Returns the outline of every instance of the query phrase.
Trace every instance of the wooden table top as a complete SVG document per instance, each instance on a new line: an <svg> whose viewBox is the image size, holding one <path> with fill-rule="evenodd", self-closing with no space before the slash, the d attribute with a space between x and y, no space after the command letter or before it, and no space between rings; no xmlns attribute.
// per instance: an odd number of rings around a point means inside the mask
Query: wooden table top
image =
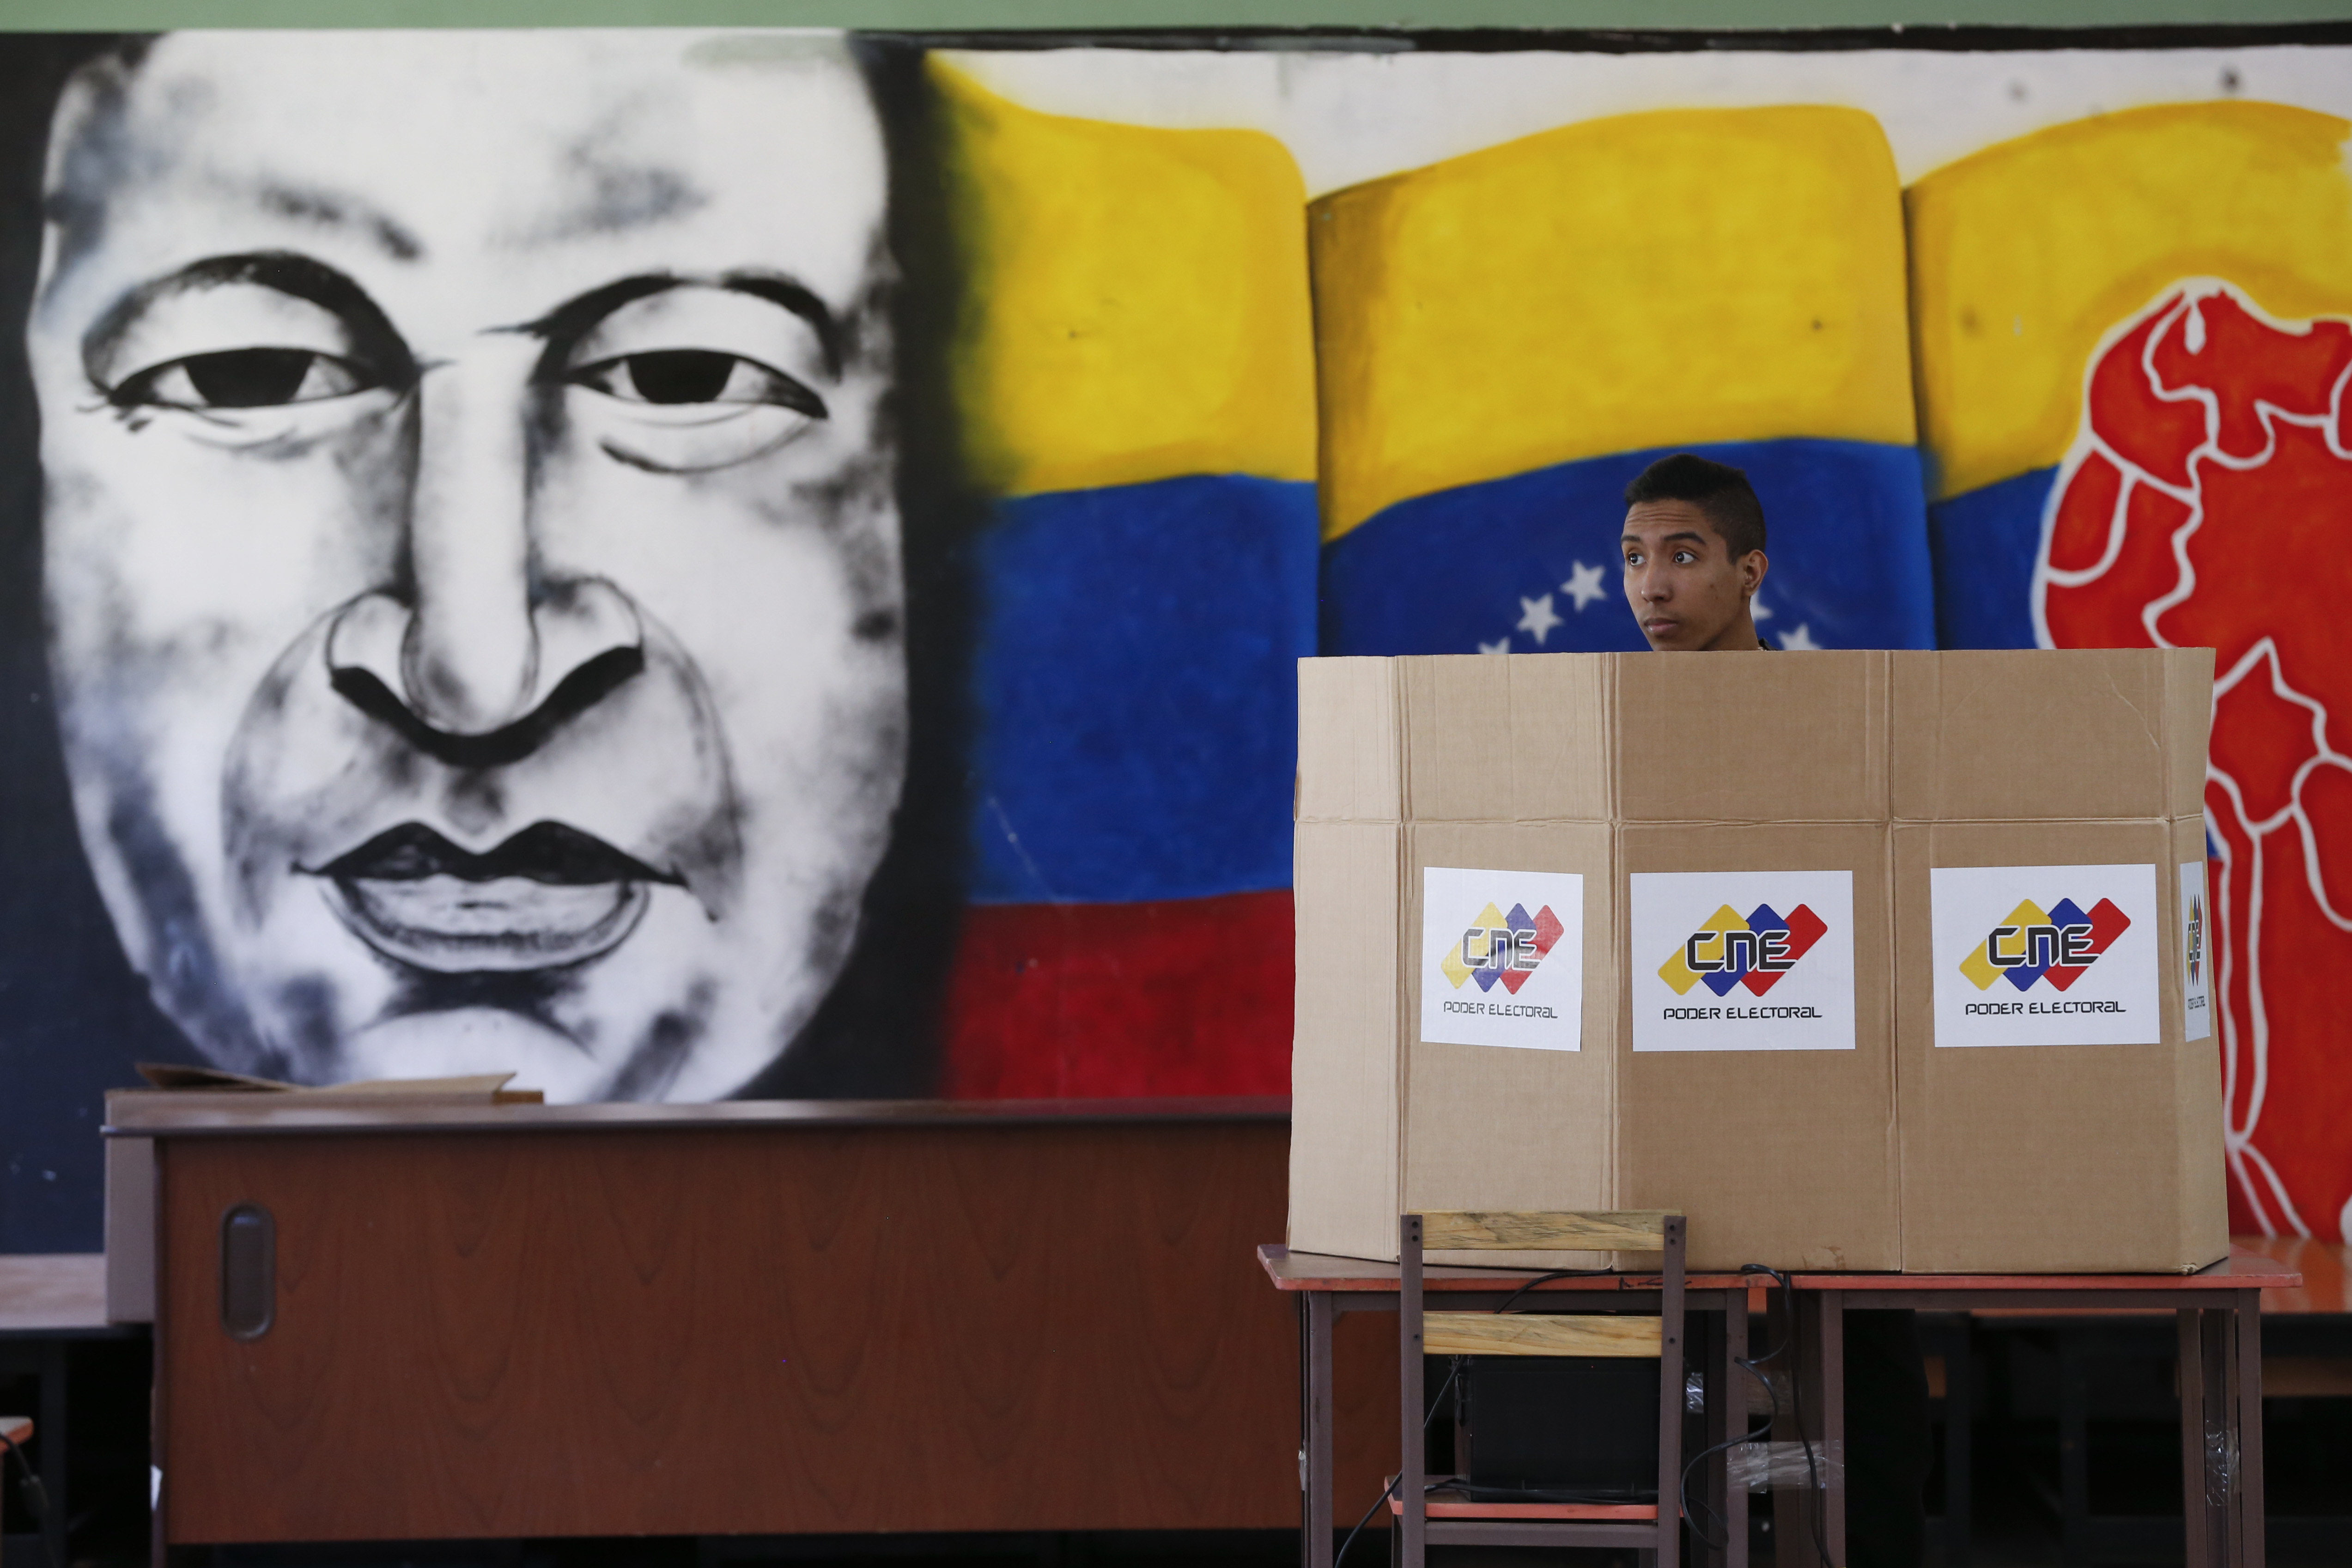
<svg viewBox="0 0 2352 1568"><path fill-rule="evenodd" d="M105 1259L103 1254L68 1254L64 1255L0 1255L0 1333L32 1334L101 1331L109 1329L105 1310Z"/></svg>
<svg viewBox="0 0 2352 1568"><path fill-rule="evenodd" d="M1392 1292L1398 1288L1399 1268L1391 1263L1291 1251L1280 1244L1265 1244L1256 1248L1260 1264L1276 1289L1286 1291L1329 1290L1357 1292ZM1541 1274L1543 1270L1426 1265L1423 1273L1425 1291L1471 1291L1511 1289ZM1549 1281L1535 1289L1543 1291L1585 1291L1655 1290L1659 1278L1656 1274L1607 1272ZM1727 1273L1685 1275L1685 1289L1716 1290L1754 1286L1757 1277Z"/></svg>
<svg viewBox="0 0 2352 1568"><path fill-rule="evenodd" d="M2352 1272L2352 1247L2307 1238L2241 1236L2231 1237L2236 1247L2260 1255L2302 1276L2300 1286L2264 1288L2263 1310L2285 1314L2352 1313L2352 1288L2347 1288L2347 1274Z"/></svg>
<svg viewBox="0 0 2352 1568"><path fill-rule="evenodd" d="M959 1126L992 1127L1201 1122L1286 1122L1291 1102L1284 1097L1042 1100L746 1100L686 1104L625 1102L545 1105L403 1101L387 1095L383 1103L307 1103L299 1094L192 1090L118 1095L110 1105L109 1137L197 1137L437 1132L784 1130Z"/></svg>
<svg viewBox="0 0 2352 1568"><path fill-rule="evenodd" d="M1894 1273L1841 1274L1794 1272L1797 1288L1859 1292L1899 1290L1990 1291L2027 1290L2127 1292L2238 1289L2294 1290L2303 1286L2303 1276L2272 1256L2233 1244L2230 1258L2193 1274L2126 1274L1939 1275ZM1290 1291L1389 1292L1397 1289L1397 1264L1289 1251L1285 1246L1267 1244L1257 1248L1260 1264L1276 1289ZM1538 1276L1540 1270L1428 1266L1423 1272L1426 1291L1507 1289ZM1536 1289L1542 1291L1655 1289L1657 1276L1610 1273L1549 1282ZM1762 1284L1756 1275L1687 1274L1686 1289L1715 1290Z"/></svg>

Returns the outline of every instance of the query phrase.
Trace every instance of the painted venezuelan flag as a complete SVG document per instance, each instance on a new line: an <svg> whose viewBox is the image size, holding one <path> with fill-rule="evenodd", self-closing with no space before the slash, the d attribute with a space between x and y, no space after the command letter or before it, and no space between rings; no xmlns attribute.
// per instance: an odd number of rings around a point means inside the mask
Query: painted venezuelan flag
<svg viewBox="0 0 2352 1568"><path fill-rule="evenodd" d="M2166 106L2099 116L1999 144L1923 177L1906 193L1919 409L1931 477L1930 535L1935 562L1939 646L1957 647L2036 647L2032 582L2047 503L2084 420L2085 380L2100 350L2118 329L2183 279L2229 279L2284 318L2340 313L2352 302L2352 216L2345 170L2346 121L2301 110L2263 103L2214 102Z"/></svg>
<svg viewBox="0 0 2352 1568"><path fill-rule="evenodd" d="M2233 1227L2339 1238L2352 1229L2352 1089L2334 978L2352 963L2352 756L2335 748L2352 727L2352 122L2288 106L2217 100L2089 118L1995 146L1921 179L1908 195L1919 397L1937 495L1931 511L1940 641L1958 647L2211 647L2218 671L2203 814Z"/></svg>
<svg viewBox="0 0 2352 1568"><path fill-rule="evenodd" d="M1296 658L1313 653L1317 553L1314 375L1300 174L1281 144L1259 133L1142 129L1040 114L1006 102L934 60L963 290L950 372L970 470L997 500L977 551L971 898L945 1021L943 1092L992 1098L1287 1092L1291 995L1290 805L1295 763Z"/></svg>
<svg viewBox="0 0 2352 1568"><path fill-rule="evenodd" d="M1848 109L1795 107L1643 113L1580 123L1334 194L1309 209L1322 418L1322 649L1325 654L1633 650L1645 646L1622 593L1618 544L1625 482L1664 451L1690 448L1747 468L1770 520L1770 574L1759 599L1759 631L1785 648L1931 646L1931 595L1910 376L1900 192L1890 151L1874 120Z"/></svg>

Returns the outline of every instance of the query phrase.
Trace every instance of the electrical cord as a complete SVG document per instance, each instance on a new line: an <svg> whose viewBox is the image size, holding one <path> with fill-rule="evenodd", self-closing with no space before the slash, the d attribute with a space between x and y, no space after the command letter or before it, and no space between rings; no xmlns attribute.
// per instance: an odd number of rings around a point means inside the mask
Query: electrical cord
<svg viewBox="0 0 2352 1568"><path fill-rule="evenodd" d="M16 1442L4 1431L0 1431L0 1446L15 1458L20 1469L19 1493L42 1541L44 1557L55 1567L54 1559L50 1556L46 1529L48 1503L45 1486Z"/></svg>
<svg viewBox="0 0 2352 1568"><path fill-rule="evenodd" d="M1766 1426L1699 1451L1685 1467L1677 1489L1683 1514L1698 1538L1712 1550L1724 1551L1727 1544L1711 1540L1690 1510L1687 1488L1691 1471L1709 1455L1767 1436L1780 1415L1777 1391L1759 1369L1762 1363L1788 1354L1793 1418L1807 1467L1808 1480L1817 1500L1822 1489L1819 1466L1804 1423L1801 1349L1795 1325L1796 1300L1788 1274L1765 1265L1748 1264L1740 1268L1741 1275L1765 1274L1781 1288L1788 1319L1780 1343L1769 1352L1734 1361L1763 1385L1770 1409ZM1830 1566L1819 1506L1809 1509L1812 1538L1822 1568ZM1728 1521L1703 1502L1700 1509L1727 1527Z"/></svg>
<svg viewBox="0 0 2352 1568"><path fill-rule="evenodd" d="M1523 1283L1493 1311L1497 1315L1510 1312L1520 1298L1541 1285L1563 1279L1596 1277L1612 1274L1614 1270L1603 1268L1568 1268L1550 1271L1535 1277Z"/></svg>
<svg viewBox="0 0 2352 1568"><path fill-rule="evenodd" d="M1347 1552L1358 1535L1376 1511L1397 1493L1402 1479L1401 1476L1389 1483L1351 1529L1333 1559L1333 1568L1343 1568ZM1423 1430L1426 1433L1438 1409L1443 1407L1446 1397L1459 1374L1466 1357L1460 1355L1452 1356L1448 1376L1424 1415ZM1445 1482L1442 1479L1424 1486L1424 1494L1436 1489Z"/></svg>

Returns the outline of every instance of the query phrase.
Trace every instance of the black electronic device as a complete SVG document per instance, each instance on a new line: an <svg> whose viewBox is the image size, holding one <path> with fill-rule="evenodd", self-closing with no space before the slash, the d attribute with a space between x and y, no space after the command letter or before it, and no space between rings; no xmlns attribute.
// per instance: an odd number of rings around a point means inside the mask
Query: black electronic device
<svg viewBox="0 0 2352 1568"><path fill-rule="evenodd" d="M1655 1502L1658 1496L1659 1363L1644 1358L1468 1356L1457 1384L1457 1468L1464 1477L1463 1492L1480 1501Z"/></svg>

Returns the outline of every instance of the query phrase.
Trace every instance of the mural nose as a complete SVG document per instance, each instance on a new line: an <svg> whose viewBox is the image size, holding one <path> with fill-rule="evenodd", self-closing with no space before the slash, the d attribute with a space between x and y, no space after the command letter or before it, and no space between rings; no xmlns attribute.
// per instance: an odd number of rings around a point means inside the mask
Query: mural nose
<svg viewBox="0 0 2352 1568"><path fill-rule="evenodd" d="M526 679L512 701L498 709L457 715L435 700L435 691L418 657L418 617L411 606L388 593L373 592L353 600L338 614L328 637L326 654L331 676L346 693L353 689L352 677L366 677L425 727L448 735L478 736L513 726L545 709L568 679L608 654L642 652L644 623L631 599L604 578L585 578L560 584L530 610L532 649Z"/></svg>

